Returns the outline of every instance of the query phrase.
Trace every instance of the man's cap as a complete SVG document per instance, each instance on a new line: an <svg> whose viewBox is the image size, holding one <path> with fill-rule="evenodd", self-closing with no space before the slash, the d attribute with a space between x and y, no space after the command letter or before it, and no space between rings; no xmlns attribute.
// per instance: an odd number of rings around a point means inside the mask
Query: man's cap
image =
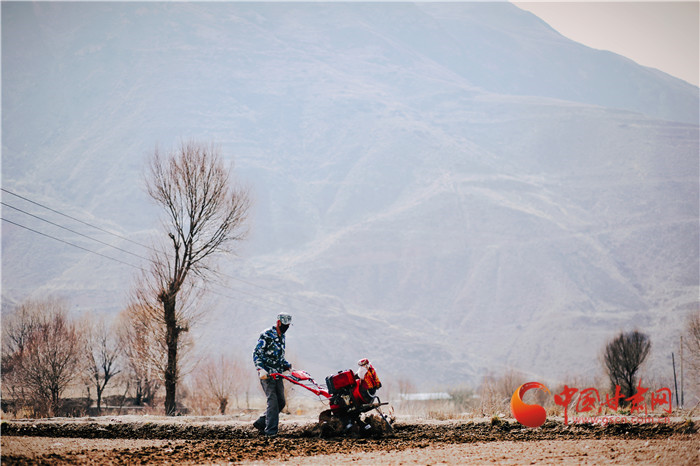
<svg viewBox="0 0 700 466"><path fill-rule="evenodd" d="M280 313L277 317L281 324L286 325L290 325L292 321L292 317L290 314L286 313Z"/></svg>

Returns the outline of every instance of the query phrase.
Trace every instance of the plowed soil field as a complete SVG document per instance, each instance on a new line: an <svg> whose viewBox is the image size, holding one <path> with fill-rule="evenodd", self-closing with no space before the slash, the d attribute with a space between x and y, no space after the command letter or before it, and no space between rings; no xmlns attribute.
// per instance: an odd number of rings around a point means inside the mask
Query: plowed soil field
<svg viewBox="0 0 700 466"><path fill-rule="evenodd" d="M474 464L641 464L700 465L700 438L696 421L680 421L668 424L565 425L557 421L548 421L537 429L524 428L515 421L503 421L493 424L487 421L397 421L391 433L373 431L362 438L335 436L321 438L315 422L286 420L281 423L280 435L274 438L261 437L249 423L237 421L203 422L187 418L162 418L151 421L116 418L5 421L1 425L2 466L33 464L59 465L66 464L273 464Z"/></svg>

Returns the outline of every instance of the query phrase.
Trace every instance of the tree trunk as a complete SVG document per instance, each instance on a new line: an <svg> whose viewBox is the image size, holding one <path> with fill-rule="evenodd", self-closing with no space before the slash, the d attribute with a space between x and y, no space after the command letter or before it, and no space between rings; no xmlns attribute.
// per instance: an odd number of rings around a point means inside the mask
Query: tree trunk
<svg viewBox="0 0 700 466"><path fill-rule="evenodd" d="M51 390L50 412L50 416L58 416L60 408L60 395L58 387L53 387Z"/></svg>
<svg viewBox="0 0 700 466"><path fill-rule="evenodd" d="M136 389L135 404L140 407L143 403L142 396L142 383L140 377L136 382Z"/></svg>
<svg viewBox="0 0 700 466"><path fill-rule="evenodd" d="M166 329L167 363L164 375L164 383L166 392L165 401L165 409L166 415L171 416L176 415L176 397L177 375L177 360L179 329L177 325L175 310L176 299L175 294L170 294L167 298L163 300Z"/></svg>
<svg viewBox="0 0 700 466"><path fill-rule="evenodd" d="M97 391L97 401L96 399L97 405L97 409L98 415L101 414L101 407L102 391L99 386L96 387Z"/></svg>
<svg viewBox="0 0 700 466"><path fill-rule="evenodd" d="M220 398L219 401L219 407L220 413L221 415L225 415L226 410L228 402L228 398Z"/></svg>

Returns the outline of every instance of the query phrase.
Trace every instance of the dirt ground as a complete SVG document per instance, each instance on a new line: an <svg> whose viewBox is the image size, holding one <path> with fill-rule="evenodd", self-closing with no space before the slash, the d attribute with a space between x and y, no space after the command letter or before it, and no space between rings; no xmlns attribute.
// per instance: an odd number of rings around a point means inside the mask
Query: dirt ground
<svg viewBox="0 0 700 466"><path fill-rule="evenodd" d="M606 426L585 424L567 426L557 421L548 421L537 429L524 428L514 421L505 421L494 424L488 421L397 421L391 434L375 429L362 438L335 436L321 438L315 422L288 420L282 422L279 436L271 439L259 436L249 423L237 421L205 422L189 419L135 419L126 417L75 420L7 421L1 425L1 460L3 465L50 464L227 464L426 464L645 464L700 465L700 435L695 421L680 421L669 424L611 424Z"/></svg>

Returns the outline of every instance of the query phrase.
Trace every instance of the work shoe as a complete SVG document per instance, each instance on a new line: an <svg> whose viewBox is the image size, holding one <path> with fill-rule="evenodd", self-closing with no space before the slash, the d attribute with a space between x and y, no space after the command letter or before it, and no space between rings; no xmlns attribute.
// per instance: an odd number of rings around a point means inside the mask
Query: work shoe
<svg viewBox="0 0 700 466"><path fill-rule="evenodd" d="M265 430L265 420L262 418L260 418L254 422L253 425L256 428L260 434L263 434Z"/></svg>

